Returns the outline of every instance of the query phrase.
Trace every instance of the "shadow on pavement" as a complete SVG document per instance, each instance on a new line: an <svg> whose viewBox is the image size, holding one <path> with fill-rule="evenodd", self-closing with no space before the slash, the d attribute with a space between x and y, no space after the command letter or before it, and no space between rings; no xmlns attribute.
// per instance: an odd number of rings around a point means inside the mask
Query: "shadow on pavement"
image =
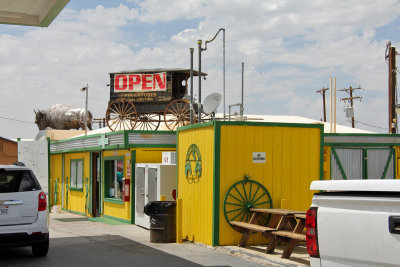
<svg viewBox="0 0 400 267"><path fill-rule="evenodd" d="M105 266L117 267L134 266L179 266L198 267L205 266L190 262L190 256L186 259L169 254L118 235L105 235L101 236L70 237L66 238L54 238L50 239L50 247L48 255L43 258L36 258L32 256L31 247L15 248L0 248L0 267L13 266L38 266L42 267L47 266L55 266L59 267L66 266L94 266L98 267Z"/></svg>

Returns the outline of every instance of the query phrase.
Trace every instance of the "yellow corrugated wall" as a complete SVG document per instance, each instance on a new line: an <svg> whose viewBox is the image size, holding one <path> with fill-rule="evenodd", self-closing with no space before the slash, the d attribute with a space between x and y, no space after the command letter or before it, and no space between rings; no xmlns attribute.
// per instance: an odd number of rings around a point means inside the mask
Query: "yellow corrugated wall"
<svg viewBox="0 0 400 267"><path fill-rule="evenodd" d="M62 154L58 154L54 155L51 155L50 158L50 193L51 191L50 197L51 197L50 201L50 205L61 205L62 193ZM57 197L56 202L54 202L55 182L56 179L57 181Z"/></svg>
<svg viewBox="0 0 400 267"><path fill-rule="evenodd" d="M70 153L64 154L64 178L65 182L64 187L64 192L67 192L66 187L66 181L70 179L70 172L71 160L78 159L83 159L83 171L84 169L83 178L83 187L82 191L75 191L70 189L68 192L68 203L66 203L67 197L64 197L65 204L64 206L68 210L86 214L85 205L85 197L86 193L85 186L85 178L90 178L90 152L83 152L81 153Z"/></svg>
<svg viewBox="0 0 400 267"><path fill-rule="evenodd" d="M162 152L171 151L176 151L176 149L174 148L153 148L141 147L143 148L139 148L131 149L132 150L136 150L136 163L161 163L162 161Z"/></svg>
<svg viewBox="0 0 400 267"><path fill-rule="evenodd" d="M182 238L211 245L212 241L213 202L213 172L214 150L214 126L206 127L182 131L178 131L178 198L182 198ZM202 174L198 182L189 184L185 175L185 163L187 151L192 144L197 145L201 153L202 165Z"/></svg>
<svg viewBox="0 0 400 267"><path fill-rule="evenodd" d="M395 149L395 163L396 173L395 171L396 175L396 179L400 179L400 166L399 168L400 164L400 147L398 146L394 147Z"/></svg>
<svg viewBox="0 0 400 267"><path fill-rule="evenodd" d="M232 229L226 221L224 215L223 206L225 194L234 183L243 179L244 175L249 175L251 179L260 182L269 192L273 200L273 207L306 211L310 206L313 193L309 189L311 181L320 179L321 128L284 127L272 126L262 126L222 125L220 143L220 184L219 245L237 245L242 235ZM252 163L252 152L266 152L266 163ZM260 234L253 234L248 244L262 243L266 241Z"/></svg>
<svg viewBox="0 0 400 267"><path fill-rule="evenodd" d="M324 146L323 161L323 176L324 180L330 180L330 162L331 147L329 146Z"/></svg>

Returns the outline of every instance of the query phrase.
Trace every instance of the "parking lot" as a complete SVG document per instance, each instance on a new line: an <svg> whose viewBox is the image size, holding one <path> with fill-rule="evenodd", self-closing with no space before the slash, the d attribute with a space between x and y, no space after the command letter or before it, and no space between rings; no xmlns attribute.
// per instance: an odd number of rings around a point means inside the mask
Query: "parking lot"
<svg viewBox="0 0 400 267"><path fill-rule="evenodd" d="M56 214L51 212L50 233L50 249L46 258L33 258L30 248L3 248L0 252L0 266L123 266L246 266L252 267L261 266L273 266L308 265L307 255L301 252L301 247L294 253L291 260L281 260L279 256L279 250L273 255L267 255L260 249L255 248L251 250L234 247L226 247L212 248L208 246L186 242L182 244L158 244L149 242L149 231L138 226L125 224L113 224L89 221L88 218L70 213L63 212Z"/></svg>

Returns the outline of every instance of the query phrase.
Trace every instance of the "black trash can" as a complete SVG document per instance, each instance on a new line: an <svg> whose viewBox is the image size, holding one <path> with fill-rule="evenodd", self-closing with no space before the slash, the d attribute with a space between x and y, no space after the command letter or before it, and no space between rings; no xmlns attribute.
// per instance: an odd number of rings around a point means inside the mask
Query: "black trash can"
<svg viewBox="0 0 400 267"><path fill-rule="evenodd" d="M151 201L144 207L144 211L146 215L150 216L150 243L172 243L176 242L176 201Z"/></svg>

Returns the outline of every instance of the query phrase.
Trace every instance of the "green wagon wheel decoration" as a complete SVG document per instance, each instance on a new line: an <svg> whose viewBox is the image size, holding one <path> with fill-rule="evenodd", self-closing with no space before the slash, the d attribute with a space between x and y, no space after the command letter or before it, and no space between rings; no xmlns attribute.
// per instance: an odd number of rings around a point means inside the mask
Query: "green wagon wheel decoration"
<svg viewBox="0 0 400 267"><path fill-rule="evenodd" d="M237 182L231 186L225 196L224 201L224 213L226 221L230 224L230 221L238 221L249 222L251 215L250 208L273 208L272 199L267 189L260 183L256 181L248 179L246 175L244 180ZM261 215L258 220L258 224L262 225L266 225L268 223L270 216Z"/></svg>

